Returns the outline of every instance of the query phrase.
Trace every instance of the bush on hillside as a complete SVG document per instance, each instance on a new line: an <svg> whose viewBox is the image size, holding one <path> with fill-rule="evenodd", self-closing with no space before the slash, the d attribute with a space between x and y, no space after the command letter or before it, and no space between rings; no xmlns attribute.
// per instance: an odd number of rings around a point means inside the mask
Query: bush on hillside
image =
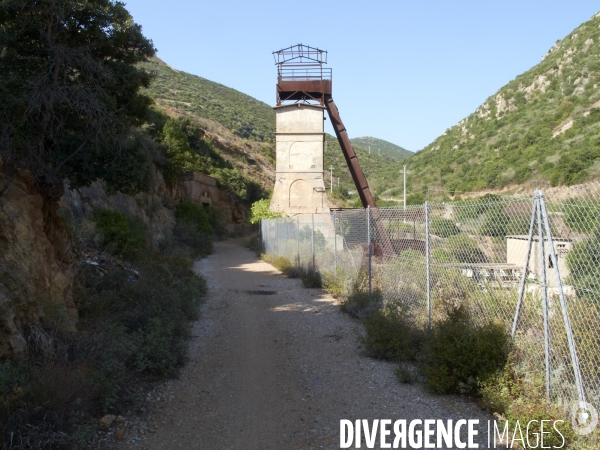
<svg viewBox="0 0 600 450"><path fill-rule="evenodd" d="M387 304L382 308L378 309L363 321L366 334L360 340L367 355L377 359L383 359L397 362L414 360L417 354L423 337L421 332L416 327L406 308L401 305Z"/></svg>
<svg viewBox="0 0 600 450"><path fill-rule="evenodd" d="M383 305L383 297L380 290L373 290L371 294L364 291L355 289L352 293L342 300L341 307L342 311L347 313L354 317L362 320L366 319L376 313Z"/></svg>
<svg viewBox="0 0 600 450"><path fill-rule="evenodd" d="M251 207L250 214L248 220L250 224L256 224L265 219L278 218L284 216L280 213L275 213L270 210L270 199L261 199L254 202Z"/></svg>
<svg viewBox="0 0 600 450"><path fill-rule="evenodd" d="M301 276L302 285L306 288L322 288L323 284L321 276L319 272L314 272L310 269L308 272Z"/></svg>
<svg viewBox="0 0 600 450"><path fill-rule="evenodd" d="M210 221L209 215L202 205L188 201L187 201L176 204L175 217L179 223L186 223L195 226L198 231L210 235L214 234L214 229Z"/></svg>
<svg viewBox="0 0 600 450"><path fill-rule="evenodd" d="M571 198L566 200L563 207L564 219L569 228L573 231L584 233L593 233L596 231L600 231L600 202L598 201Z"/></svg>
<svg viewBox="0 0 600 450"><path fill-rule="evenodd" d="M236 168L218 168L211 175L217 179L220 187L237 196L239 200L248 205L265 197L265 192L260 184L256 181L248 177Z"/></svg>
<svg viewBox="0 0 600 450"><path fill-rule="evenodd" d="M186 359L186 341L190 333L189 321L197 317L199 305L206 292L205 280L191 272L191 260L184 258L173 258L148 252L136 256L136 270L129 270L116 266L99 274L96 266L84 265L75 287L76 301L79 313L79 333L64 335L49 324L47 329L34 324L24 329L30 352L30 359L22 362L0 362L0 416L4 442L11 438L29 442L35 449L51 443L54 448L84 448L90 437L97 432L97 418L109 412L129 409L135 399L132 387L137 376L173 376Z"/></svg>
<svg viewBox="0 0 600 450"><path fill-rule="evenodd" d="M104 250L112 254L122 256L129 258L133 257L141 251L146 249L147 245L147 230L145 224L138 218L127 217L119 211L110 209L97 209L92 213L91 218L95 223L97 228L102 234L102 238L101 245Z"/></svg>
<svg viewBox="0 0 600 450"><path fill-rule="evenodd" d="M433 326L431 335L424 345L424 357L426 361L423 371L426 378L426 385L433 391L439 393L469 393L476 392L480 382L485 380L497 373L506 363L509 351L510 338L503 326L497 323L491 322L480 325L471 318L467 309L464 305L449 308L447 317Z"/></svg>
<svg viewBox="0 0 600 450"><path fill-rule="evenodd" d="M446 241L446 246L450 256L454 260L461 263L478 263L487 262L487 258L474 239L463 233L456 234L458 235L450 236Z"/></svg>
<svg viewBox="0 0 600 450"><path fill-rule="evenodd" d="M432 233L440 237L446 238L460 233L461 231L454 222L448 219L442 218L436 218L430 221L430 229Z"/></svg>

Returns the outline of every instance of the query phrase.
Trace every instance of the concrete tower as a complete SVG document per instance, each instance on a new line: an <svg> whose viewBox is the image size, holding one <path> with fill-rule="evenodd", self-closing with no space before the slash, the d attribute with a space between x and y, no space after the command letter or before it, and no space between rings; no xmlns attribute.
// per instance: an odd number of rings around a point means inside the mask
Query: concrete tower
<svg viewBox="0 0 600 450"><path fill-rule="evenodd" d="M303 103L294 103L275 107L276 115L276 176L273 195L270 208L272 211L285 213L289 215L329 213L329 209L323 177L324 117L325 107L317 104Z"/></svg>

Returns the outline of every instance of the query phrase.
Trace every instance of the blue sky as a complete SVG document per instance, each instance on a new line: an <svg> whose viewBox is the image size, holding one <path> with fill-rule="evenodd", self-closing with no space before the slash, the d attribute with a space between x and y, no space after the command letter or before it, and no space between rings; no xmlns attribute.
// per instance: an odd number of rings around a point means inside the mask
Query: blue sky
<svg viewBox="0 0 600 450"><path fill-rule="evenodd" d="M537 64L550 47L600 10L600 3L589 0L554 2L533 0L475 1L355 1L351 0L253 1L225 0L207 2L175 0L128 0L127 8L158 50L158 56L173 67L226 85L272 105L275 101L276 71L271 52L300 42L329 51L329 65L333 70L333 95L351 137L372 136L384 139L413 151L419 150L470 113L507 82Z"/></svg>

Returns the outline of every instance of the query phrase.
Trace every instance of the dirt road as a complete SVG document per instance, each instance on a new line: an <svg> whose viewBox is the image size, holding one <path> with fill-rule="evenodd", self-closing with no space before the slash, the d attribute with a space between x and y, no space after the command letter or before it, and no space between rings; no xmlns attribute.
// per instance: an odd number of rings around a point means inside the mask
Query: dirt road
<svg viewBox="0 0 600 450"><path fill-rule="evenodd" d="M471 402L456 396L432 396L417 385L402 385L394 378L394 365L361 357L357 342L361 327L359 323L341 312L335 302L320 290L303 288L299 280L286 278L241 245L241 240L216 243L214 254L196 263L195 270L208 278L209 296L201 311L201 318L194 326L189 361L178 380L172 381L149 397L149 409L144 429L130 428L118 448L164 450L187 449L338 449L340 419L479 419L483 422L489 418Z"/></svg>

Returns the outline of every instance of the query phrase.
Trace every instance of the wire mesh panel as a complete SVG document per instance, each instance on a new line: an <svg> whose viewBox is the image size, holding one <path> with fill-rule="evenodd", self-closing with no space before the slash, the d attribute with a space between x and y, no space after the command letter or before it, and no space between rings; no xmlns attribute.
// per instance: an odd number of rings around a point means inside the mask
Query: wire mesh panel
<svg viewBox="0 0 600 450"><path fill-rule="evenodd" d="M478 199L395 208L365 209L337 211L329 215L318 214L292 218L264 220L261 224L264 251L286 258L306 271L318 271L324 278L337 277L348 294L352 289L380 291L385 303L403 309L419 327L426 327L444 317L449 309L464 304L478 323L500 322L513 336L518 358L515 362L520 372L533 384L545 388L552 401L566 407L583 396L587 402L600 403L600 182L553 189L527 196L502 196L488 195Z"/></svg>

